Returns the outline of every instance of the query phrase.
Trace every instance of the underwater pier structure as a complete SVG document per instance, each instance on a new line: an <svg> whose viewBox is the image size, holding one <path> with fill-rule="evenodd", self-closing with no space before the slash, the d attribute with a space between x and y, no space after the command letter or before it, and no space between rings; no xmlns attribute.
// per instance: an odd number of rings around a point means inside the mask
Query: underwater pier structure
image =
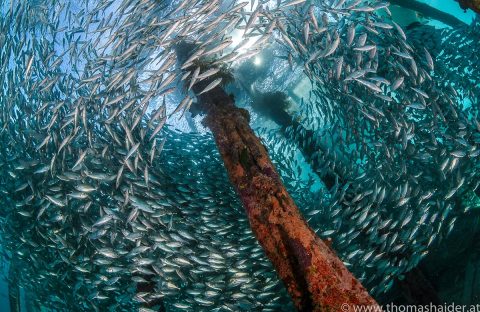
<svg viewBox="0 0 480 312"><path fill-rule="evenodd" d="M480 14L480 1L478 0L455 0L460 3L461 8L465 10L470 9Z"/></svg>
<svg viewBox="0 0 480 312"><path fill-rule="evenodd" d="M360 283L348 270L332 249L314 233L300 213L297 207L288 193L271 161L266 149L249 125L249 115L246 110L236 107L233 99L219 85L206 93L200 94L211 82L211 78L194 84L193 90L197 95L199 108L207 115L203 122L212 132L231 182L236 190L245 209L253 232L274 266L279 276L283 281L298 311L324 311L328 309L338 310L342 305L366 305L373 306L377 304Z"/></svg>
<svg viewBox="0 0 480 312"><path fill-rule="evenodd" d="M393 5L395 5L411 10L415 11L424 15L424 16L432 18L442 22L452 27L459 27L467 25L461 20L452 15L445 12L437 9L425 3L413 0L390 0L389 2Z"/></svg>
<svg viewBox="0 0 480 312"><path fill-rule="evenodd" d="M328 162L325 158L329 158L327 149L322 142L312 139L315 135L313 130L307 129L291 114L284 109L288 104L267 105L274 101L287 101L287 95L280 92L276 92L273 94L261 94L262 101L256 101L255 111L272 120L282 127L282 132L286 138L295 142L305 158L311 165L314 171L329 190L333 188L336 183L344 185L346 180L344 176L344 172L349 169L345 160L346 158L340 155L338 160L341 166L332 167L325 164L321 161ZM435 289L429 280L418 266L405 274L404 279L398 281L401 292L409 304L414 304L418 305L431 303L436 304L440 304L441 302ZM358 194L350 193L345 196L352 198ZM258 95L249 93L251 96L258 97ZM245 88L246 92L250 89Z"/></svg>

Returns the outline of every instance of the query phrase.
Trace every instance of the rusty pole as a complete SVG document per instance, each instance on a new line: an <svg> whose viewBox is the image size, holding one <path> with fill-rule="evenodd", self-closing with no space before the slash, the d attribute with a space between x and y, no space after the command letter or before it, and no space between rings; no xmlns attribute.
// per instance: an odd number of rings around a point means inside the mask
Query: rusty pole
<svg viewBox="0 0 480 312"><path fill-rule="evenodd" d="M246 110L236 107L233 99L219 86L208 92L197 96L200 109L207 115L203 122L212 132L229 177L239 196L247 214L252 230L283 281L298 311L349 311L344 308L353 309L353 305L378 305L361 284L348 270L332 249L316 235L308 225L288 193L271 161L265 148L249 126L249 115ZM194 86L194 93L199 94L209 82L201 81Z"/></svg>

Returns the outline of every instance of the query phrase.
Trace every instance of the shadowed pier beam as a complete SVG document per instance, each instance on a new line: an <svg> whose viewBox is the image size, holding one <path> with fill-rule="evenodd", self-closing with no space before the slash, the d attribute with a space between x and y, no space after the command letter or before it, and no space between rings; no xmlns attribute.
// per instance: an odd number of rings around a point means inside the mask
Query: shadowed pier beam
<svg viewBox="0 0 480 312"><path fill-rule="evenodd" d="M410 271L405 274L405 278L398 282L401 289L403 295L409 304L422 305L426 305L431 304L440 305L441 302L436 291L430 282L423 273L420 268L416 267Z"/></svg>
<svg viewBox="0 0 480 312"><path fill-rule="evenodd" d="M348 305L352 310L354 305L373 305L377 304L360 283L347 269L337 256L313 231L301 215L297 207L288 193L272 163L265 148L249 126L249 115L246 110L236 107L233 100L221 87L217 86L213 90L197 96L198 106L206 115L203 122L212 132L231 182L235 188L245 209L253 232L284 283L298 311L340 311L342 306ZM211 81L202 81L194 85L194 93L199 94Z"/></svg>
<svg viewBox="0 0 480 312"><path fill-rule="evenodd" d="M337 181L342 185L344 182L344 172L348 169L346 165L346 158L337 152L337 164L333 167L325 167L325 163L321 163L320 159L325 156L330 157L332 156L325 144L319 140L314 139L317 135L314 131L306 128L291 114L287 112L286 108L290 106L287 94L278 91L270 93L249 92L249 88L244 87L244 91L248 92L253 101L252 108L258 113L272 120L281 127L281 133L289 140L296 143L305 158L310 164L315 172L329 190L333 188ZM246 84L241 83L242 87Z"/></svg>
<svg viewBox="0 0 480 312"><path fill-rule="evenodd" d="M15 266L13 260L11 260L9 268L8 287L8 293L10 309L10 312L19 312L21 311L20 306L20 293L17 281L17 274Z"/></svg>
<svg viewBox="0 0 480 312"><path fill-rule="evenodd" d="M397 5L402 7L408 9L415 11L422 14L426 17L432 18L442 22L445 24L450 26L454 28L457 27L466 26L467 24L461 20L450 14L446 13L431 6L425 3L420 2L415 0L389 0L391 5Z"/></svg>

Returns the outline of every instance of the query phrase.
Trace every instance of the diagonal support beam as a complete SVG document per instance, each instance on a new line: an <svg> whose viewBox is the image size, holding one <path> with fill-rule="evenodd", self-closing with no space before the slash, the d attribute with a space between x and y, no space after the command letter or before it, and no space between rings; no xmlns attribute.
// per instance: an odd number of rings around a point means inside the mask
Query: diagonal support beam
<svg viewBox="0 0 480 312"><path fill-rule="evenodd" d="M332 249L319 238L308 225L282 183L281 179L271 161L265 148L249 126L249 115L247 111L236 107L232 98L219 86L208 92L198 96L199 106L206 116L203 122L212 132L229 177L239 196L247 214L252 230L289 292L298 311L339 311L346 306L352 309L354 305L377 305L375 301L360 283L347 269ZM201 81L194 86L194 91L197 95L208 85L208 81Z"/></svg>
<svg viewBox="0 0 480 312"><path fill-rule="evenodd" d="M455 28L456 27L467 26L467 24L462 21L454 16L432 7L427 4L414 0L389 0L390 4L400 6L404 8L412 10L422 14L425 16L433 18L444 23L445 24Z"/></svg>

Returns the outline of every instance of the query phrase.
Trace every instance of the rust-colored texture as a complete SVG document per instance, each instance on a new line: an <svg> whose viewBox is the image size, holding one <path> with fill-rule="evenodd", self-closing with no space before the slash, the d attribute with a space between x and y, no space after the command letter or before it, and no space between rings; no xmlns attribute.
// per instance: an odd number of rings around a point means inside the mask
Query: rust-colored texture
<svg viewBox="0 0 480 312"><path fill-rule="evenodd" d="M353 305L376 305L375 301L360 283L348 270L330 247L325 244L310 228L285 188L269 157L266 149L249 126L249 115L247 111L236 107L233 100L221 87L217 87L198 97L200 107L206 115L203 122L212 132L229 176L245 208L252 230L268 256L291 296L295 305L299 311L345 311L345 307L349 307L353 312ZM194 90L197 95L208 83L203 81L195 85Z"/></svg>
<svg viewBox="0 0 480 312"><path fill-rule="evenodd" d="M477 13L479 13L480 15L480 0L457 0L459 3L462 9L466 10L467 9L471 9Z"/></svg>

